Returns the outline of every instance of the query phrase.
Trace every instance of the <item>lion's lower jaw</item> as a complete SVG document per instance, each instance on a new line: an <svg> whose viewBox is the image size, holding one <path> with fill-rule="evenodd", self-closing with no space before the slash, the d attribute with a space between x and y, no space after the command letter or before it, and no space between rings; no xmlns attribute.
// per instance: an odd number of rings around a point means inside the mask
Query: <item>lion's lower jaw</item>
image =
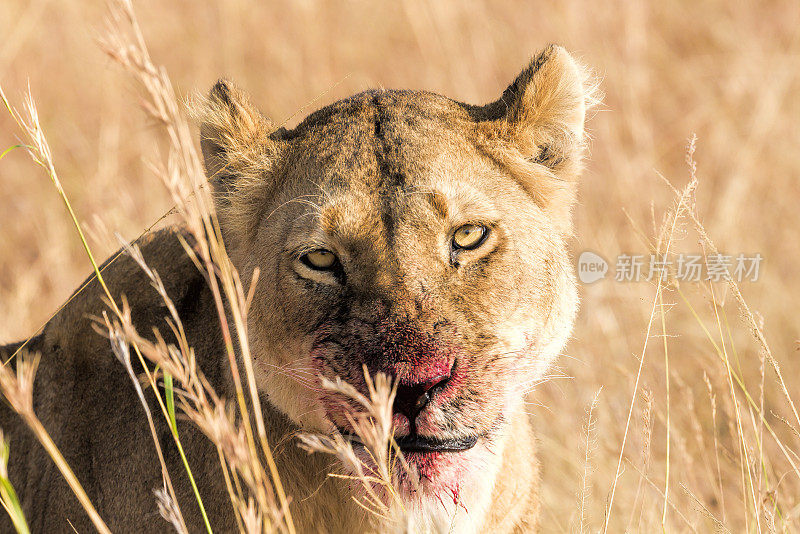
<svg viewBox="0 0 800 534"><path fill-rule="evenodd" d="M393 517L385 531L439 533L456 532L470 534L488 529L493 532L511 531L520 523L533 523L536 519L528 516L531 502L538 498L532 494L535 487L536 470L532 447L528 447L520 438L532 438L527 420L519 420L504 429L503 435L493 435L491 441L482 440L471 449L453 453L436 453L427 457L412 452L407 459L411 472L397 481L399 501L393 508ZM521 422L524 428L517 428Z"/></svg>
<svg viewBox="0 0 800 534"><path fill-rule="evenodd" d="M468 507L463 503L457 503L451 499L440 501L433 499L418 500L407 504L404 510L397 511L390 527L387 531L399 533L417 532L421 533L442 534L453 532L468 534L475 534L481 531L490 503L488 498L482 498Z"/></svg>
<svg viewBox="0 0 800 534"><path fill-rule="evenodd" d="M493 447L491 451L484 443L479 443L468 451L436 453L406 453L407 470L395 474L395 496L386 496L393 500L387 524L382 525L379 530L389 532L404 532L440 533L455 532L470 534L476 532L483 524L491 504L493 489L502 458Z"/></svg>

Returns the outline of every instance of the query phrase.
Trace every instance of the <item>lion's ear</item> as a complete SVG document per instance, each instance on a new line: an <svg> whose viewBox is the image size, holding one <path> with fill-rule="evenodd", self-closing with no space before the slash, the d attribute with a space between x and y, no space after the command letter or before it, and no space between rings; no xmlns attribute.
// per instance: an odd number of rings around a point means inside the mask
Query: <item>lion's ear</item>
<svg viewBox="0 0 800 534"><path fill-rule="evenodd" d="M207 96L195 104L192 110L200 125L201 146L207 175L214 188L217 208L221 221L236 237L245 238L251 227L257 223L259 206L263 206L274 185L272 178L279 153L279 143L272 135L275 129L272 123L254 107L245 93L226 80L219 80Z"/></svg>
<svg viewBox="0 0 800 534"><path fill-rule="evenodd" d="M574 199L574 182L580 172L585 143L584 123L587 110L597 99L588 74L563 47L551 45L538 54L496 101L476 110L479 122L491 147L490 151L506 165L538 202L552 210L554 215L561 219L566 230L569 225L569 211Z"/></svg>
<svg viewBox="0 0 800 534"><path fill-rule="evenodd" d="M194 110L200 122L201 145L207 174L214 185L228 187L240 176L262 171L265 165L269 166L275 154L275 142L269 137L274 129L272 123L254 107L245 93L227 80L220 80L212 88L208 97L201 102Z"/></svg>
<svg viewBox="0 0 800 534"><path fill-rule="evenodd" d="M537 55L504 92L498 101L489 105L502 121L503 133L526 158L557 170L561 163L580 156L584 137L584 122L591 91L587 83L587 75L566 50L559 46L551 45Z"/></svg>

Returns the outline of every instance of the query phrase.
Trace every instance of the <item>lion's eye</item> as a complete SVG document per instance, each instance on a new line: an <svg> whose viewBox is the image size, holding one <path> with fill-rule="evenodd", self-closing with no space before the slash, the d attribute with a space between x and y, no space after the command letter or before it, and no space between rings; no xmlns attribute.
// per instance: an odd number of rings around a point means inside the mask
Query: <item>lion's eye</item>
<svg viewBox="0 0 800 534"><path fill-rule="evenodd" d="M301 257L301 261L310 268L318 270L331 270L335 265L337 261L336 255L328 250L320 249L307 253Z"/></svg>
<svg viewBox="0 0 800 534"><path fill-rule="evenodd" d="M457 229L453 236L453 248L469 250L477 248L481 244L482 244L488 234L488 230L485 226L468 224Z"/></svg>

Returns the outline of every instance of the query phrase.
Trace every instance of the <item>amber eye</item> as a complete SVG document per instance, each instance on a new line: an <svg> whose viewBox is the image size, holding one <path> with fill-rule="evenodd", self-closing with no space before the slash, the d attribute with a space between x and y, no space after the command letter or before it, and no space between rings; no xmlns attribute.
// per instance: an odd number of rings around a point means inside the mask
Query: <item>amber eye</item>
<svg viewBox="0 0 800 534"><path fill-rule="evenodd" d="M457 229L453 236L453 248L460 249L470 250L476 248L482 244L488 234L488 228L480 225L467 224Z"/></svg>
<svg viewBox="0 0 800 534"><path fill-rule="evenodd" d="M327 250L320 249L305 254L300 258L303 263L312 269L325 271L326 270L332 270L337 262L337 258L335 254Z"/></svg>

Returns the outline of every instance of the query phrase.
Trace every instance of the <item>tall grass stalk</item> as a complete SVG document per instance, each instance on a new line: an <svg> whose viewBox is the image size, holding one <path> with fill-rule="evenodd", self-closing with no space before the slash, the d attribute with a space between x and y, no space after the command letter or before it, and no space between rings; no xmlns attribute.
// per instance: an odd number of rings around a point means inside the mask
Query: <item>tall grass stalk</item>
<svg viewBox="0 0 800 534"><path fill-rule="evenodd" d="M187 226L196 241L198 258L201 262L212 290L233 377L238 405L251 455L258 458L249 410L253 410L260 447L269 469L270 478L281 504L281 513L286 519L286 526L290 534L294 532L289 506L266 435L250 352L246 324L247 311L244 292L238 274L228 258L201 163L197 154L191 132L181 112L171 85L164 71L153 64L129 1L121 0L112 4L112 19L106 40L102 43L105 51L137 79L144 88L148 97L146 107L150 115L161 123L169 140L170 154L167 167L163 168L161 175ZM245 370L251 404L249 409L246 402L231 331L231 323L237 335L238 351ZM261 468L256 467L257 478L265 480ZM259 492L262 505L266 503L266 495Z"/></svg>
<svg viewBox="0 0 800 534"><path fill-rule="evenodd" d="M40 124L36 107L29 88L24 104L24 114L16 110L10 103L0 87L0 96L6 108L19 127L29 138L31 144L25 146L34 162L44 168L57 190L70 216L71 221L79 237L94 271L94 276L100 284L106 296L106 301L116 316L120 316L121 312L120 308L107 286L77 218L68 196L59 179L46 136ZM151 425L151 431L162 468L165 486L169 491L172 501L177 503L168 472L164 463L160 445L152 423L152 419L145 403L146 412ZM158 390L155 386L155 378L149 371L138 349L134 346L149 382L161 402ZM205 512L199 493L194 493L205 518ZM181 524L183 524L182 516L178 515ZM138 379L135 383L138 389Z"/></svg>
<svg viewBox="0 0 800 534"><path fill-rule="evenodd" d="M667 274L665 270L661 270L658 275L656 292L649 318L643 347L640 355L638 368L635 380L621 445L615 474L606 511L603 532L607 532L612 512L618 479L622 468L623 456L639 386L646 355L654 318L658 304L662 301L662 312L663 310L662 292L665 286ZM666 221L661 230L658 245L655 252L660 256L665 256L669 254L674 234L679 220L685 212L690 211L690 199L697 185L696 176L692 176L691 180L676 200L673 210L669 213ZM688 150L694 151L694 138L691 139ZM667 497L665 492L664 497L666 502Z"/></svg>
<svg viewBox="0 0 800 534"><path fill-rule="evenodd" d="M587 414L585 430L583 468L580 487L578 491L579 521L579 525L578 532L582 534L589 531L587 513L588 507L587 505L590 498L590 477L592 470L592 455L597 445L596 441L597 423L595 411L597 407L602 389L601 387L595 394L586 410Z"/></svg>
<svg viewBox="0 0 800 534"><path fill-rule="evenodd" d="M24 145L34 162L44 168L53 183L70 215L71 220L94 270L95 275L109 299L113 300L100 271L70 202L62 185L53 162L51 150L40 124L37 110L29 88L23 104L26 116L24 116L11 106L1 86L0 89L0 96L6 109L17 125L30 139L31 145Z"/></svg>

